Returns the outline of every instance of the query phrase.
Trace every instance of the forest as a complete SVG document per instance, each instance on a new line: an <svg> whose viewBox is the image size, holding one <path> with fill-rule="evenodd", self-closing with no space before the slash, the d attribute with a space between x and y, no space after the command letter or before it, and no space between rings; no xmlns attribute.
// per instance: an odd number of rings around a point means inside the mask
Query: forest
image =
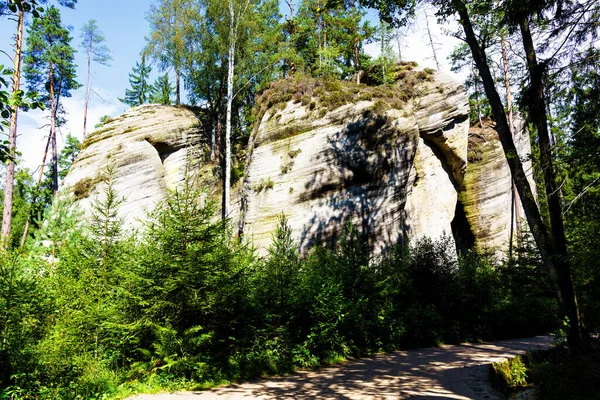
<svg viewBox="0 0 600 400"><path fill-rule="evenodd" d="M118 212L123 200L112 184L116 169L106 166L102 200L94 201L91 218L86 218L71 197L61 195L60 183L73 164L94 124L87 119L91 75L98 66L109 66L113 58L100 26L92 19L76 31L63 24L60 13L87 0L0 0L0 22L14 25L12 54L1 55L13 65L0 65L0 143L2 215L0 242L0 399L121 399L139 392L203 388L306 368L316 368L384 351L554 333L559 351L530 369L545 399L597 399L600 392L600 241L600 3L594 0L427 0L283 0L154 0L145 12L150 31L120 101L132 108L149 103L202 108L207 160L216 163L223 190L221 202L210 201L191 175L147 216L143 228L135 232L123 228ZM426 9L442 23L451 21L446 33L462 40L449 59L453 70L464 72L472 127L493 126L498 133L527 222L508 256L501 262L481 249L462 250L457 258L449 256L449 241L424 239L409 245L401 243L373 257L357 228L348 223L335 246L318 246L302 255L283 214L266 256L261 256L231 223L231 181L243 177L247 145L257 120L257 99L278 80L364 81L391 88L398 87L394 66L406 62L394 45L403 41L402 30ZM41 109L47 117L45 152L38 172L22 167L17 116ZM86 91L81 142L70 134L61 150L56 137L69 118L63 101L81 86ZM516 114L528 125L537 191L531 187L512 139ZM87 76L76 76L75 52L86 54ZM379 56L368 55L365 46L376 43ZM150 83L152 66L162 74Z"/></svg>

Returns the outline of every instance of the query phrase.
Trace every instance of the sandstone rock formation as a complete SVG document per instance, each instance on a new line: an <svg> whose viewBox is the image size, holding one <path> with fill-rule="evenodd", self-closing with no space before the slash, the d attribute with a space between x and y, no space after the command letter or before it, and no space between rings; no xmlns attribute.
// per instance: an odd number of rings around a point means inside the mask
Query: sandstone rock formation
<svg viewBox="0 0 600 400"><path fill-rule="evenodd" d="M246 211L243 215L246 233L258 248L265 248L269 244L280 214L285 214L303 251L316 243L333 241L341 234L345 222L351 222L363 232L376 253L394 243L426 237L437 239L444 235L452 239L452 227L459 188L464 176L467 159L468 125L468 106L463 87L448 76L438 73L414 84L414 97L395 103L383 93L374 92L368 100L359 91L350 102L322 113L317 110L315 93L309 94L310 98L292 99L272 105L264 114L258 127L246 183ZM317 104L327 107L330 103L326 99ZM310 90L310 85L301 85L301 89ZM285 89L274 87L279 92Z"/></svg>
<svg viewBox="0 0 600 400"><path fill-rule="evenodd" d="M512 233L514 241L518 227L524 224L525 215L516 191L512 192L512 182L508 165L497 132L489 125L482 129L478 127L472 127L469 132L469 153L463 188L459 197L474 237L474 242L479 248L494 251L499 258L505 255ZM530 156L531 148L528 133L522 121L516 121L514 139L516 147L531 186L535 190L532 165Z"/></svg>
<svg viewBox="0 0 600 400"><path fill-rule="evenodd" d="M266 251L281 214L286 216L302 252L319 243L332 243L342 234L345 222L352 222L364 235L375 254L393 244L411 242L426 237L437 239L443 236L461 246L476 244L505 251L510 228L510 175L494 130L469 133L468 106L464 88L449 76L429 70L417 70L405 65L397 69L398 81L393 87L378 87L307 79L276 82L258 98L257 123L248 147L245 179L234 188L232 220L262 253ZM73 193L88 214L94 199L102 196L103 171L108 164L115 166L114 188L126 199L120 211L128 225L139 226L146 212L163 199L167 190L176 188L190 169L217 195L220 190L215 164L205 164L199 109L146 105L131 110L92 133L64 183L64 191ZM522 155L529 152L523 140Z"/></svg>
<svg viewBox="0 0 600 400"><path fill-rule="evenodd" d="M152 210L156 203L163 200L167 189L174 189L184 178L186 169L190 166L188 155L197 150L201 144L200 121L197 113L187 108L150 105L144 105L130 110L121 116L106 123L88 136L78 157L63 183L63 190L71 193L89 215L93 200L104 195L103 184L106 179L106 168L110 166L114 167L113 185L117 193L125 199L119 211L129 226L139 227L147 212Z"/></svg>

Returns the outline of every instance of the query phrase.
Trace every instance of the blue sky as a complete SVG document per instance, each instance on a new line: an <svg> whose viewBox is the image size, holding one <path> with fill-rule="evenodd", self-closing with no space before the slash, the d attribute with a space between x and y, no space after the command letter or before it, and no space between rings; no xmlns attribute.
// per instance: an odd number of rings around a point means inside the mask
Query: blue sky
<svg viewBox="0 0 600 400"><path fill-rule="evenodd" d="M99 96L92 96L88 115L88 131L93 130L93 125L104 115L117 116L127 110L128 106L119 102L117 98L123 96L125 88L129 86L128 75L131 69L140 58L140 52L145 44L145 38L149 30L145 16L153 0L80 0L75 10L61 8L63 23L72 27L73 45L78 47L80 42L79 34L81 26L91 19L96 19L99 27L105 34L106 44L111 50L113 59L111 68L93 64L92 88ZM19 114L19 130L18 147L23 155L22 166L35 170L41 161L47 129L37 129L47 123L45 117L48 112L33 111ZM424 16L422 12L413 28L408 31L401 45L403 59L417 61L420 65L435 68L430 51L424 39ZM77 137L82 138L84 87L73 92L73 97L64 100L64 105L67 110L67 125L63 127L59 141L60 147L63 137L70 133ZM440 44L438 58L442 63L442 70L448 71L446 56L458 42L442 34L431 12L429 12L431 25ZM13 54L11 44L17 24L3 17L0 21L0 49ZM86 60L83 52L77 52L76 58L78 81L84 85L86 73ZM378 54L378 44L369 44L366 50L371 54ZM11 65L12 63L5 55L0 53L0 64ZM157 69L153 68L152 79L157 75ZM286 6L282 4L282 11L287 12ZM49 4L57 2L53 0Z"/></svg>

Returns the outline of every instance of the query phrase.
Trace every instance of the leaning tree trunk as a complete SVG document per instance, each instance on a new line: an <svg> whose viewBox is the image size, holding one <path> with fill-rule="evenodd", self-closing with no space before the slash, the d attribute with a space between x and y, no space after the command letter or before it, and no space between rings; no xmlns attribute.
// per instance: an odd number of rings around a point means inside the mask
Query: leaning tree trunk
<svg viewBox="0 0 600 400"><path fill-rule="evenodd" d="M467 8L462 0L452 0L453 5L460 17L460 22L463 27L467 41L483 81L485 91L496 121L496 128L515 184L522 202L528 223L550 277L554 284L561 311L570 320L569 343L575 348L582 348L585 344L583 333L579 325L580 320L575 296L570 277L568 262L555 247L544 223L511 136L510 128L502 102L496 89L494 80L490 71L485 52L480 46L472 26Z"/></svg>
<svg viewBox="0 0 600 400"><path fill-rule="evenodd" d="M1 232L0 237L0 248L8 248L10 237L12 222L13 199L17 141L17 127L18 105L13 105L12 107L9 125L9 162L6 171L6 179L4 191L4 203ZM22 49L24 21L24 10L20 8L18 19L17 35L16 37L14 63L13 82L13 98L15 98L20 88Z"/></svg>
<svg viewBox="0 0 600 400"><path fill-rule="evenodd" d="M545 95L544 90L544 66L538 63L535 48L530 30L528 18L524 17L519 23L522 38L525 51L530 82L528 90L528 98L529 118L537 129L540 151L540 160L543 173L550 220L553 246L556 253L555 262L558 267L559 281L567 316L570 322L570 338L575 343L580 342L583 346L584 328L573 287L567 248L567 244L562 213L562 207L560 199L560 192L554 170L552 156Z"/></svg>

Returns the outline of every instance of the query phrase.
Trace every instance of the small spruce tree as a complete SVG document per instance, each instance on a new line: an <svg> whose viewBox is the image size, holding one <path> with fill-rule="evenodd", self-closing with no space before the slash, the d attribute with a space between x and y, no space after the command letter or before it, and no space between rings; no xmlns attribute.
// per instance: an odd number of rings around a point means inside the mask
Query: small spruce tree
<svg viewBox="0 0 600 400"><path fill-rule="evenodd" d="M151 67L146 65L145 58L143 55L140 63L136 61L136 66L133 67L132 71L129 75L129 82L131 86L131 89L125 89L125 98L119 98L120 101L133 107L148 103L152 91L152 87L148 82L149 76L151 71Z"/></svg>

